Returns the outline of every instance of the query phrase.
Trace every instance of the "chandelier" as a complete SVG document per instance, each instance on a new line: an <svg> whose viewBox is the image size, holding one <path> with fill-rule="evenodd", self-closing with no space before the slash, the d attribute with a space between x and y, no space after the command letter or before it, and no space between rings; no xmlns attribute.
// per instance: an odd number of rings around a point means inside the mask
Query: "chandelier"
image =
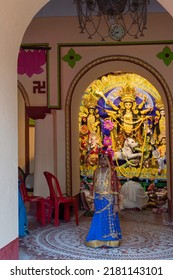
<svg viewBox="0 0 173 280"><path fill-rule="evenodd" d="M148 0L74 0L76 5L80 31L82 33L87 33L90 40L97 34L103 42L109 37L116 41L121 41L127 34L131 36L136 39L144 36L144 30L146 29L147 15L147 10Z"/></svg>

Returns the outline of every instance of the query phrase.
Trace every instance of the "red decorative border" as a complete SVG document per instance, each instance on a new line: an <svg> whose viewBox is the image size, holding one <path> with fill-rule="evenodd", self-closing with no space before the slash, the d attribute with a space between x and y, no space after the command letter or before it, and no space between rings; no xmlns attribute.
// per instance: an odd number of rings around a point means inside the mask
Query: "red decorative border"
<svg viewBox="0 0 173 280"><path fill-rule="evenodd" d="M0 249L0 260L18 260L19 258L19 238L17 238L11 242L4 247Z"/></svg>

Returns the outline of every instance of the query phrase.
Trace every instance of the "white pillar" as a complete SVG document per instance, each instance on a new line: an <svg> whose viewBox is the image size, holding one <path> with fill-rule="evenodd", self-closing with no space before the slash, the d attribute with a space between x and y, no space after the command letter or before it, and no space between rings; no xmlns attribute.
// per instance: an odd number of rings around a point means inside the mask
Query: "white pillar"
<svg viewBox="0 0 173 280"><path fill-rule="evenodd" d="M53 115L51 114L47 114L45 118L46 119L40 119L36 120L35 139L35 158L34 179L34 195L39 195L45 197L49 196L49 191L47 183L43 173L45 171L50 171L48 172L54 173L54 159L53 132Z"/></svg>

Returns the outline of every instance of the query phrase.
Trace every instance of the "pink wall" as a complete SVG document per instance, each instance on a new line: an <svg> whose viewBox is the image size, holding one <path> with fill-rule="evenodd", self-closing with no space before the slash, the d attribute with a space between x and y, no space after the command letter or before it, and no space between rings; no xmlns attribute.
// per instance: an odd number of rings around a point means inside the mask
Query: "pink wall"
<svg viewBox="0 0 173 280"><path fill-rule="evenodd" d="M50 18L34 18L27 30L24 36L22 44L48 43L51 48L49 57L50 61L49 65L50 71L50 102L52 106L57 104L57 96L58 92L57 77L58 76L57 69L57 44L72 43L77 45L79 43L101 43L99 38L97 37L93 39L88 39L86 34L80 34L78 26L77 18L71 17L54 17ZM123 39L124 42L155 41L167 40L171 40L172 38L173 18L168 14L149 14L148 17L147 30L144 37L142 37L138 40L133 39L133 37L127 36ZM80 70L80 66L78 63L75 68L71 72L72 77ZM62 108L64 108L65 102L66 92L63 92L61 97L62 101ZM128 47L123 47L122 54L124 54L124 52L128 53ZM65 72L62 76L62 82L66 80ZM89 56L94 59L95 52L92 55L92 49ZM108 39L107 42L116 43L109 39ZM71 77L68 76L68 81L71 81Z"/></svg>
<svg viewBox="0 0 173 280"><path fill-rule="evenodd" d="M57 126L57 143L57 172L63 191L66 191L66 163L65 124L66 120L65 113L65 105L67 95L76 76L84 68L94 60L105 56L118 55L122 55L134 57L141 59L150 64L161 73L170 87L172 86L172 74L173 68L172 64L168 67L164 65L163 61L158 59L155 54L163 50L166 44L159 45L155 44L141 45L120 45L108 39L109 46L103 46L102 42L96 38L89 40L86 34L80 34L79 32L77 19L72 17L54 17L52 18L37 18L33 19L26 32L22 44L48 43L51 48L49 58L50 96L51 104L57 106L58 93L61 97L61 110L56 110ZM149 72L141 73L144 71L140 67L136 70L132 64L126 63L109 62L109 65L104 64L94 68L90 73L84 74L80 82L80 93L77 88L72 96L78 96L80 99L75 101L75 107L72 111L71 116L74 124L77 120L77 113L79 109L81 97L87 86L91 83L93 79L97 79L99 76L111 71L137 71L138 74L150 79L150 82L156 83L158 88L162 95L162 90L153 77L149 76ZM124 38L123 42L156 42L166 40L171 40L172 36L173 20L169 14L150 14L148 17L148 29L140 40L136 40L128 36ZM81 55L82 59L77 63L73 69L65 62L61 58L67 54L70 48L72 48ZM74 181L73 186L74 194L79 193L79 181ZM73 165L73 178L79 178L78 166ZM57 48L57 44L61 44L60 53L58 57ZM78 153L74 152L74 157L78 161ZM73 146L77 147L76 140L74 140ZM78 131L76 125L72 132ZM93 46L89 44L98 43L98 46ZM57 84L60 78L61 83ZM37 178L37 181L41 180L41 178ZM77 139L77 137L72 139Z"/></svg>

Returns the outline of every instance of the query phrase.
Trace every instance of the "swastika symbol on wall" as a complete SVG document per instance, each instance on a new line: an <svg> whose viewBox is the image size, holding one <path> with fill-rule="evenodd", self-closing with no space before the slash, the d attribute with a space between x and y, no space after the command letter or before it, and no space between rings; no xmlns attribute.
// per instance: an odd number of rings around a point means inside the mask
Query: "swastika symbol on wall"
<svg viewBox="0 0 173 280"><path fill-rule="evenodd" d="M45 94L46 92L46 82L44 81L33 81L33 93L36 94Z"/></svg>

